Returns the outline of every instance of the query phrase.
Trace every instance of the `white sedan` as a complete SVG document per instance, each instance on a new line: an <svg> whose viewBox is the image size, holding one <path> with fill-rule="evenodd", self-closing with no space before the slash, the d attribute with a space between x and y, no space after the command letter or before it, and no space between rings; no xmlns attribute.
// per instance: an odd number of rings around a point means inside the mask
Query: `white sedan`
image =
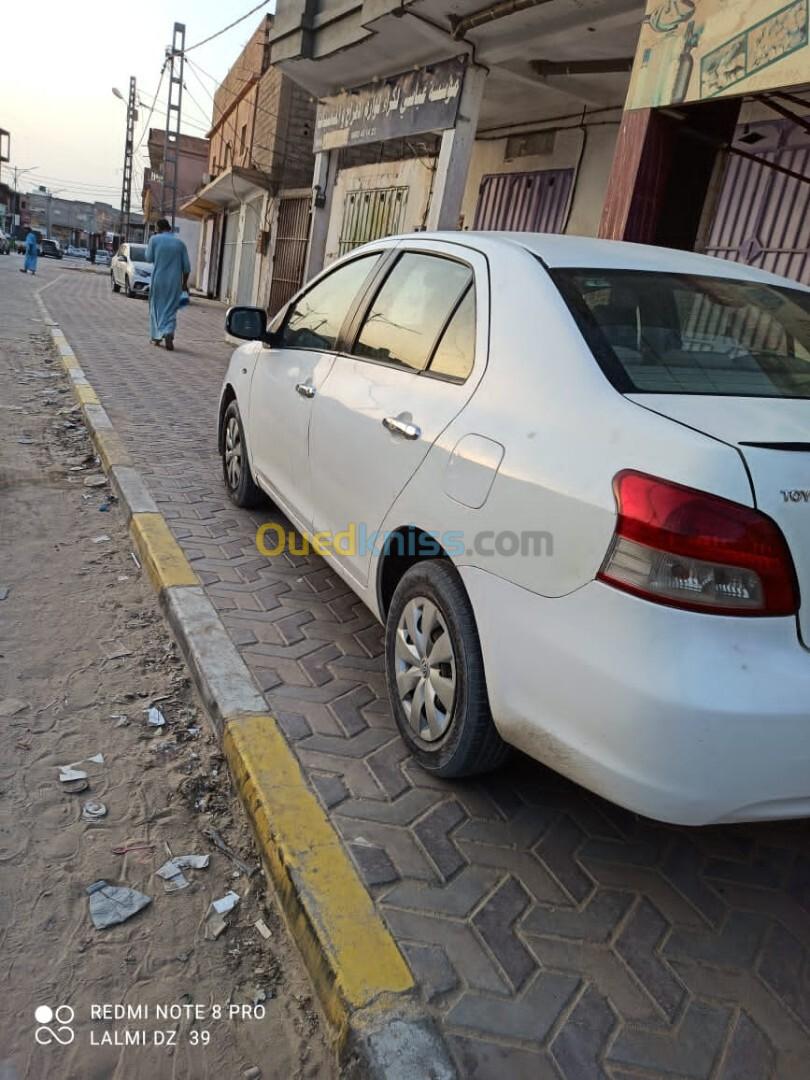
<svg viewBox="0 0 810 1080"><path fill-rule="evenodd" d="M810 816L810 601L810 488L810 289L751 268L684 252L583 239L529 234L438 233L389 238L356 250L307 285L268 326L262 309L238 307L228 311L227 332L250 342L236 349L224 382L219 411L219 442L228 492L237 506L253 506L266 492L386 626L385 664L393 711L402 736L421 766L438 776L457 777L494 769L514 746L608 799L655 819L690 824ZM259 538L263 550L280 550L277 529Z"/></svg>
<svg viewBox="0 0 810 1080"><path fill-rule="evenodd" d="M123 289L127 297L148 297L151 284L152 265L146 262L146 244L122 243L111 262L111 282L112 290L117 293Z"/></svg>

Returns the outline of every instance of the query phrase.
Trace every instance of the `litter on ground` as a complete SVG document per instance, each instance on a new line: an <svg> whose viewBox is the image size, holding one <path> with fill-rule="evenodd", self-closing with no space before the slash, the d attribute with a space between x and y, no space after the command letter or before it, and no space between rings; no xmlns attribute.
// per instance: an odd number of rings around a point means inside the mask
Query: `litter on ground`
<svg viewBox="0 0 810 1080"><path fill-rule="evenodd" d="M107 815L107 809L106 805L100 802L92 801L87 801L82 808L82 819L89 821L97 821Z"/></svg>
<svg viewBox="0 0 810 1080"><path fill-rule="evenodd" d="M190 854L186 855L174 856L162 865L155 873L164 880L164 888L166 892L174 892L188 887L190 882L183 873L183 870L191 869L198 870L207 868L211 857L207 855Z"/></svg>
<svg viewBox="0 0 810 1080"><path fill-rule="evenodd" d="M151 903L151 898L129 887L111 885L102 879L95 882L86 889L89 899L90 916L95 928L100 929L123 922Z"/></svg>

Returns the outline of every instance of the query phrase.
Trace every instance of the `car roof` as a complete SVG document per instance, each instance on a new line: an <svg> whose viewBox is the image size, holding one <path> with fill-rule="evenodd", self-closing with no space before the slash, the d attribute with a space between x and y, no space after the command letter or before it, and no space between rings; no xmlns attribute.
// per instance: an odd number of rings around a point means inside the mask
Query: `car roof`
<svg viewBox="0 0 810 1080"><path fill-rule="evenodd" d="M496 254L498 249L519 247L537 256L550 268L629 269L721 277L791 286L809 291L808 287L789 279L740 263L682 250L580 236L526 232L492 231L446 231L404 234L392 239L400 240L429 239L471 247L485 254Z"/></svg>

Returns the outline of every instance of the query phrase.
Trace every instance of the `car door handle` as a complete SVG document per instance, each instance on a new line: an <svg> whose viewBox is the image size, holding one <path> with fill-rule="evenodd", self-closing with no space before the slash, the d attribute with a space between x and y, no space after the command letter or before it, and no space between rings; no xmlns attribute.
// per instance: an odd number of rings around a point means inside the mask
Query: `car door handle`
<svg viewBox="0 0 810 1080"><path fill-rule="evenodd" d="M393 434L399 435L410 440L416 440L421 434L421 430L417 425L403 421L395 417L385 417L382 422L383 426Z"/></svg>
<svg viewBox="0 0 810 1080"><path fill-rule="evenodd" d="M308 383L298 383L295 387L298 394L306 398L312 399L316 393L315 387Z"/></svg>

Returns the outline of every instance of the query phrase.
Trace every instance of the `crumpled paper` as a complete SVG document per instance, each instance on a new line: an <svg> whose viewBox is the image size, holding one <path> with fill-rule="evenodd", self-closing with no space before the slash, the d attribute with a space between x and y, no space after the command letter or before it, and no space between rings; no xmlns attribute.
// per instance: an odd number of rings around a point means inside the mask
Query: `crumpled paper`
<svg viewBox="0 0 810 1080"><path fill-rule="evenodd" d="M125 921L150 904L151 898L129 887L111 885L104 880L99 880L87 887L86 891L90 898L89 903L90 916L94 926L99 930Z"/></svg>

